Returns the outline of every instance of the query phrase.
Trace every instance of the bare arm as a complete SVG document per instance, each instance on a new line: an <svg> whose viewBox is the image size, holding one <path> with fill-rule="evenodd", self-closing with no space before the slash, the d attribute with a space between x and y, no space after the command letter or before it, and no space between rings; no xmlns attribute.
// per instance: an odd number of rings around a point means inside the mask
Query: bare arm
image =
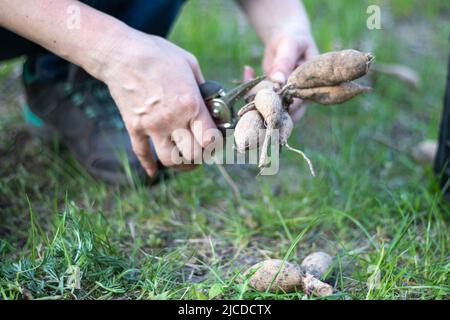
<svg viewBox="0 0 450 320"><path fill-rule="evenodd" d="M181 153L184 159L190 163L201 156L202 152L201 148L207 146L211 141L212 130L216 127L201 97L198 86L204 80L197 61L192 54L159 37L148 35L133 29L116 19L75 0L0 0L0 25L29 39L62 57L82 67L92 75L107 84L114 99L119 108L130 136L134 151L149 175L155 175L157 168L148 143L150 137L159 159L165 166L186 169L192 168L190 164L181 166L178 159L172 156ZM70 27L70 7L75 5L80 14L80 28ZM178 129L183 129L184 136L175 140L174 133Z"/></svg>
<svg viewBox="0 0 450 320"><path fill-rule="evenodd" d="M18 1L0 0L0 25L36 43L69 61L81 66L96 77L100 77L100 70L113 43L110 39L115 38L113 34L125 29L125 25L118 20L89 7L78 1L70 0L24 0ZM79 9L80 17L80 28L71 25L71 5Z"/></svg>
<svg viewBox="0 0 450 320"><path fill-rule="evenodd" d="M284 31L303 33L307 34L310 33L310 23L307 14L300 0L285 0L281 1L267 0L238 0L238 2L248 17L251 23L262 40L266 44L276 35Z"/></svg>

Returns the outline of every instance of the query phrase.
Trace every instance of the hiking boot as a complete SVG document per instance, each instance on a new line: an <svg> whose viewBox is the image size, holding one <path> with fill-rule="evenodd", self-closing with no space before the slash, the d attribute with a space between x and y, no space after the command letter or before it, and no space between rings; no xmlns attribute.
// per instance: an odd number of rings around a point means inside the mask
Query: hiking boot
<svg viewBox="0 0 450 320"><path fill-rule="evenodd" d="M68 148L74 156L92 176L116 184L125 184L130 182L130 176L127 167L140 177L144 177L145 173L132 150L130 139L115 103L112 98L106 85L92 77L79 67L70 65L68 75L64 81L35 81L26 63L24 69L24 84L29 109L24 111L32 124L43 127L46 132L50 128Z"/></svg>

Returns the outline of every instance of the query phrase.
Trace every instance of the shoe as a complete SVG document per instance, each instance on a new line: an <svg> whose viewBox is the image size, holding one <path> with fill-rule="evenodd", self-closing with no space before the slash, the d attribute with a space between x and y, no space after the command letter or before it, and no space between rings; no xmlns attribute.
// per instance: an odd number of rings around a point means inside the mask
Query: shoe
<svg viewBox="0 0 450 320"><path fill-rule="evenodd" d="M36 81L30 74L29 66L25 63L23 80L28 104L25 110L26 116L32 126L39 127L48 134L50 128L68 148L82 165L92 176L114 184L126 184L130 182L130 172L127 167L139 177L146 177L145 173L132 149L130 139L117 107L110 94L106 85L92 77L79 67L70 65L67 79L58 81Z"/></svg>

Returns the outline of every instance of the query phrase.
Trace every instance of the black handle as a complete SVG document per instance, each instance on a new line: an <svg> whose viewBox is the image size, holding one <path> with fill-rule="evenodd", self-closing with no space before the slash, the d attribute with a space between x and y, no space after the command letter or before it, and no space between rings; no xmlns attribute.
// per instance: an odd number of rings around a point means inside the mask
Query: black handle
<svg viewBox="0 0 450 320"><path fill-rule="evenodd" d="M207 101L217 97L221 94L220 93L224 91L224 89L222 85L216 81L210 80L209 80L199 86L200 92L204 100Z"/></svg>

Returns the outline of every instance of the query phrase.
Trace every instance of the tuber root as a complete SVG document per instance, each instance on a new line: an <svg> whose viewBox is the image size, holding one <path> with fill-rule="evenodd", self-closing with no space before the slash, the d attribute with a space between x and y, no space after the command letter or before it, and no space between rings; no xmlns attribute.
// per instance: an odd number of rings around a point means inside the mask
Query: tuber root
<svg viewBox="0 0 450 320"><path fill-rule="evenodd" d="M282 291L288 293L300 290L309 295L315 295L320 297L324 297L333 294L333 287L319 280L309 273L304 273L299 266L282 260L274 259L270 259L261 262L249 268L249 270L244 273L244 277L248 277L248 285L259 292L264 292L268 291L274 293L278 291Z"/></svg>
<svg viewBox="0 0 450 320"><path fill-rule="evenodd" d="M237 114L239 117L243 117L246 113L256 109L254 102L251 102L247 104L240 109Z"/></svg>
<svg viewBox="0 0 450 320"><path fill-rule="evenodd" d="M241 117L246 113L253 110L257 110L256 109L254 102L257 93L260 91L266 89L271 90L275 89L273 83L269 80L263 80L252 89L245 97L247 104L240 109L237 114L240 118Z"/></svg>
<svg viewBox="0 0 450 320"><path fill-rule="evenodd" d="M271 260L266 260L259 263L250 268L243 276L251 275L248 282L251 287L260 292L266 292L264 291L274 292L278 291L291 292L302 289L302 274L300 268L297 266L288 262L283 262L282 260L270 259Z"/></svg>
<svg viewBox="0 0 450 320"><path fill-rule="evenodd" d="M304 272L310 274L319 279L329 270L332 264L333 260L331 256L324 252L317 252L312 253L304 258L300 266Z"/></svg>
<svg viewBox="0 0 450 320"><path fill-rule="evenodd" d="M304 89L292 89L287 92L294 97L299 98L306 100L310 100L323 105L340 104L362 93L370 92L372 88L364 86L351 82L346 82L336 86L320 87Z"/></svg>
<svg viewBox="0 0 450 320"><path fill-rule="evenodd" d="M274 130L279 130L279 142L281 146L302 156L307 162L312 175L316 176L311 162L303 152L289 146L288 139L292 132L294 125L287 111L295 98L314 101L322 105L340 104L362 93L369 92L371 88L351 82L367 73L374 58L373 54L360 52L355 50L344 50L324 54L314 58L302 64L291 74L286 85L280 91L275 91L273 83L267 80L263 81L248 94L246 98L248 104L241 108L238 113L240 119L236 128L235 138L236 146L239 151L260 147L259 168L267 167L268 161L268 149L274 137ZM262 144L260 133L265 126L266 131Z"/></svg>
<svg viewBox="0 0 450 320"><path fill-rule="evenodd" d="M254 110L243 115L240 120L237 124L234 132L235 146L238 151L242 153L247 150L251 150L257 148L259 144L263 142L265 137L265 129L264 122L259 112Z"/></svg>
<svg viewBox="0 0 450 320"><path fill-rule="evenodd" d="M313 176L315 176L315 172L311 161L304 153L303 151L293 148L288 144L288 140L293 131L294 125L293 121L288 112L284 111L282 117L282 125L281 125L279 137L280 137L280 144L282 147L286 147L288 150L296 153L300 155L304 158L307 163L309 168L312 175Z"/></svg>
<svg viewBox="0 0 450 320"><path fill-rule="evenodd" d="M268 80L263 80L253 88L245 97L246 102L252 102L258 92L264 89L274 89L274 84L272 81Z"/></svg>
<svg viewBox="0 0 450 320"><path fill-rule="evenodd" d="M280 96L272 89L263 89L258 92L255 97L254 103L256 108L260 113L265 121L266 129L266 133L264 141L261 148L261 153L259 163L259 168L263 167L267 165L267 158L268 148L275 129L279 129L281 126L283 111L284 111L282 102Z"/></svg>
<svg viewBox="0 0 450 320"><path fill-rule="evenodd" d="M302 278L302 289L306 294L310 295L314 295L320 297L325 297L333 294L333 287L328 284L321 281L316 278L313 275L309 274L305 274Z"/></svg>
<svg viewBox="0 0 450 320"><path fill-rule="evenodd" d="M282 124L281 124L279 136L280 140L280 145L283 146L287 145L289 137L291 136L294 126L293 120L292 119L288 112L284 111L282 115Z"/></svg>
<svg viewBox="0 0 450 320"><path fill-rule="evenodd" d="M373 54L365 53L355 50L342 50L344 51L331 52L320 55L300 65L291 75L288 79L287 85L303 89L327 86L333 86L345 82L354 80L361 77L367 73L374 58Z"/></svg>

